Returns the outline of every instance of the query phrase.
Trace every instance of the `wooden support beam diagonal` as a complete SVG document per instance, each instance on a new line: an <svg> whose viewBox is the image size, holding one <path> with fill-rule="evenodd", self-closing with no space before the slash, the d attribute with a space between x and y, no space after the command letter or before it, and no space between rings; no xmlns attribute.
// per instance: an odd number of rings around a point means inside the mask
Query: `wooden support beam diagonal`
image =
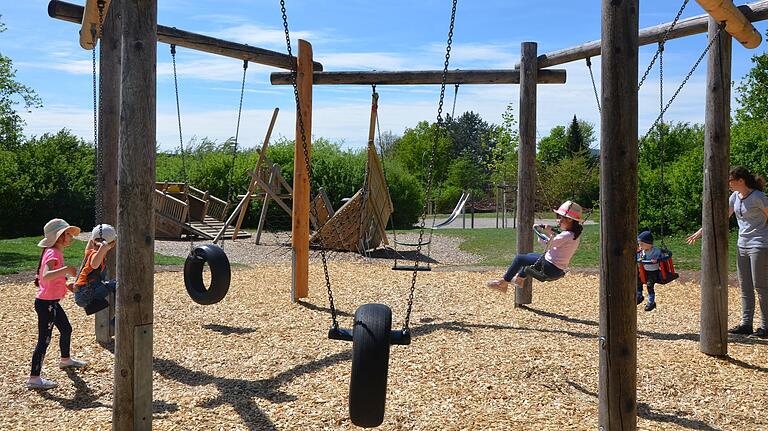
<svg viewBox="0 0 768 431"><path fill-rule="evenodd" d="M413 85L442 84L442 70L423 70L419 71L347 71L313 72L313 85L319 85ZM519 84L520 80L519 70L509 69L501 69L497 70L449 70L446 77L446 84ZM566 71L562 69L548 69L538 71L538 84L564 84L566 80ZM271 84L276 85L290 85L290 73L275 72L271 74Z"/></svg>
<svg viewBox="0 0 768 431"><path fill-rule="evenodd" d="M291 58L287 54L207 36L169 27L157 25L157 40L164 43L224 56L288 70L291 70L292 64ZM81 24L84 12L83 6L57 0L51 0L48 5L48 13L51 18ZM313 62L313 70L322 71L322 65L317 62Z"/></svg>

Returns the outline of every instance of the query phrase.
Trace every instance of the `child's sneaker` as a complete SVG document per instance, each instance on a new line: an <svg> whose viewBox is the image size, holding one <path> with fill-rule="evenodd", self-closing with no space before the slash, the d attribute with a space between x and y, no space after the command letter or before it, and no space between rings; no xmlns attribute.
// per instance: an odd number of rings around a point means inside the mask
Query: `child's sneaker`
<svg viewBox="0 0 768 431"><path fill-rule="evenodd" d="M767 328L763 328L761 327L754 331L755 332L750 335L752 336L760 338L768 338L768 330Z"/></svg>
<svg viewBox="0 0 768 431"><path fill-rule="evenodd" d="M501 292L506 293L508 289L509 282L503 279L498 279L500 280L493 280L486 282L486 286L492 289L497 290Z"/></svg>
<svg viewBox="0 0 768 431"><path fill-rule="evenodd" d="M745 335L749 335L753 333L753 327L750 325L739 324L741 325L739 325L729 329L728 331L730 334Z"/></svg>
<svg viewBox="0 0 768 431"><path fill-rule="evenodd" d="M641 304L644 300L644 296L640 295L639 294L636 298L637 302L637 305Z"/></svg>
<svg viewBox="0 0 768 431"><path fill-rule="evenodd" d="M36 379L28 379L26 383L26 387L30 389L45 390L54 388L59 385L56 382L40 377Z"/></svg>
<svg viewBox="0 0 768 431"><path fill-rule="evenodd" d="M648 302L644 308L645 311L651 311L655 309L656 307L656 303L654 302Z"/></svg>
<svg viewBox="0 0 768 431"><path fill-rule="evenodd" d="M60 361L59 366L60 369L73 368L81 368L88 364L87 363L87 362L74 359L70 358L69 358L65 361Z"/></svg>

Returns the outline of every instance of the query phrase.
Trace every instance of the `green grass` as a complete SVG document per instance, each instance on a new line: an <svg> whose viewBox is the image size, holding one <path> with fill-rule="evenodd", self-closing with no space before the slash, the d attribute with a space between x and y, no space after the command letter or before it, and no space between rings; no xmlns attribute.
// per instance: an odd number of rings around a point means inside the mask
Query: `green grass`
<svg viewBox="0 0 768 431"><path fill-rule="evenodd" d="M535 219L555 219L555 214L550 211L546 212L535 212ZM484 213L475 213L475 218L486 218L495 219L497 216L495 212L486 212ZM592 222L599 222L600 218L599 209L596 209L593 213L589 215L588 220ZM437 214L436 217L438 219L443 219L448 218L451 214ZM508 218L513 218L515 214L512 211L508 210L507 215ZM431 220L432 215L428 215L427 220ZM471 215L468 211L467 216L468 220ZM499 211L499 218L501 214Z"/></svg>
<svg viewBox="0 0 768 431"><path fill-rule="evenodd" d="M41 251L37 244L41 237L22 237L13 239L0 240L0 275L17 273L27 271L34 271L37 267ZM78 267L83 258L86 243L78 240L74 240L71 245L64 250L64 256L65 262L69 265ZM155 253L155 265L179 265L184 264L185 259L180 257L172 256L167 256Z"/></svg>
<svg viewBox="0 0 768 431"><path fill-rule="evenodd" d="M515 255L516 243L516 231L512 229L492 229L443 229L435 230L434 234L456 237L463 240L460 249L467 252L481 256L480 266L508 266L511 262ZM599 225L586 225L582 234L580 246L571 262L571 267L578 268L598 268L600 264L600 244L599 239L600 229ZM672 251L676 269L685 270L700 270L701 246L700 241L693 245L687 245L684 234L665 238L665 245ZM729 270L735 272L737 232L730 232L729 257ZM539 252L544 248L536 243L534 250ZM657 238L657 246L662 245Z"/></svg>

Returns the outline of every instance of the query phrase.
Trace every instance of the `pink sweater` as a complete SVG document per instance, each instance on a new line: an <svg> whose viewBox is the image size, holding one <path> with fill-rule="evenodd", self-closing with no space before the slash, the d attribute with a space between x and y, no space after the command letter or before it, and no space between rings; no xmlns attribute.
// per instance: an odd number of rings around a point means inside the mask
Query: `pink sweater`
<svg viewBox="0 0 768 431"><path fill-rule="evenodd" d="M574 234L569 231L564 231L552 238L552 239L548 250L545 255L546 260L562 270L566 270L568 267L571 259L578 247L580 240L578 239L574 239ZM539 239L539 243L546 244L546 241Z"/></svg>

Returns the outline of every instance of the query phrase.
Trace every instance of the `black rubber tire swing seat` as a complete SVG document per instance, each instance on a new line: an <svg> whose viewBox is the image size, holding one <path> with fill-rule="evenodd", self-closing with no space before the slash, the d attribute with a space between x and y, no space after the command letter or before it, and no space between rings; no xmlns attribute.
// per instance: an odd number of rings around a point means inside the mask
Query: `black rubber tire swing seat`
<svg viewBox="0 0 768 431"><path fill-rule="evenodd" d="M187 292L193 301L202 305L209 305L217 303L225 297L229 288L231 276L230 262L223 249L216 244L206 244L195 248L187 258L184 267L184 280ZM206 287L203 280L203 271L206 262L209 266L211 277L210 286Z"/></svg>
<svg viewBox="0 0 768 431"><path fill-rule="evenodd" d="M384 419L390 347L390 334L392 317L391 310L388 306L381 304L364 304L357 309L354 317L352 363L349 397L349 412L352 423L361 427L378 427Z"/></svg>

